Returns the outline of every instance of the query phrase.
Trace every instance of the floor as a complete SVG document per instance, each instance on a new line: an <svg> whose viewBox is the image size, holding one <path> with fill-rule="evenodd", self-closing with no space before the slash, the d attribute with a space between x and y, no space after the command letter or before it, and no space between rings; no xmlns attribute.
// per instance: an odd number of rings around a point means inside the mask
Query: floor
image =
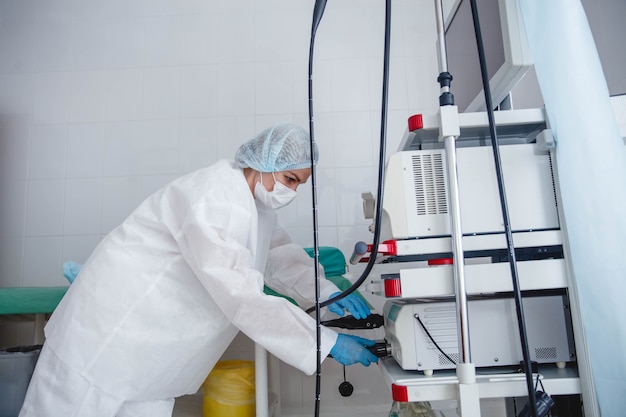
<svg viewBox="0 0 626 417"><path fill-rule="evenodd" d="M203 417L202 404L202 394L196 394L194 395L190 395L177 398L176 400L172 417Z"/></svg>

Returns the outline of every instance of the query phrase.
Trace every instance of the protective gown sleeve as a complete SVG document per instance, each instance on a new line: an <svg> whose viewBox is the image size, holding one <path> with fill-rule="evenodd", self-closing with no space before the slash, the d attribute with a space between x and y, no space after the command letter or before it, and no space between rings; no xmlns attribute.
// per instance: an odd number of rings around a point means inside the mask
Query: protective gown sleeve
<svg viewBox="0 0 626 417"><path fill-rule="evenodd" d="M314 260L298 245L290 243L270 249L265 275L265 284L277 292L293 298L301 308L306 309L315 304L315 297ZM333 293L342 291L335 284L325 278L324 271L320 264L319 272L320 280L320 300L325 302Z"/></svg>
<svg viewBox="0 0 626 417"><path fill-rule="evenodd" d="M265 295L263 291L263 276L254 269L254 258L247 246L253 224L251 211L240 205L214 198L195 204L186 217L180 234L177 238L181 252L213 300L231 323L253 340L283 361L310 375L317 369L316 321L284 298ZM322 326L321 358L325 358L336 342L337 332Z"/></svg>

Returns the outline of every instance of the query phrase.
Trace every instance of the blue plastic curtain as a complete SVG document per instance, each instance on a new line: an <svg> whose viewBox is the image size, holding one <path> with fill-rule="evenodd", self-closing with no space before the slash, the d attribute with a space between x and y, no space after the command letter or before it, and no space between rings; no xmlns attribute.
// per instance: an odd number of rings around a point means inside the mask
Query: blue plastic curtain
<svg viewBox="0 0 626 417"><path fill-rule="evenodd" d="M603 416L623 416L626 412L626 325L623 321L626 317L626 187L626 154L611 105L608 90L592 35L580 0L519 0L520 7L549 121L555 135L557 168L564 215L576 288L580 298L580 310L586 337L598 404Z"/></svg>

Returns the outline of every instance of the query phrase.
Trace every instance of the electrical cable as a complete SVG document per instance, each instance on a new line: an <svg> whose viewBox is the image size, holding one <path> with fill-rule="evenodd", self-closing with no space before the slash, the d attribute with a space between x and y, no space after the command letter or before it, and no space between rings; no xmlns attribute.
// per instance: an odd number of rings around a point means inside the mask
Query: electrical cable
<svg viewBox="0 0 626 417"><path fill-rule="evenodd" d="M391 0L386 0L385 13L385 30L383 72L381 118L380 132L378 181L373 240L371 254L364 270L359 278L348 288L336 296L329 299L319 304L320 309L325 307L341 299L350 294L360 287L369 275L376 261L380 239L380 234L382 214L382 205L384 190L385 152L386 146L387 117L388 99L389 69L389 64L391 29ZM309 309L305 311L309 313L318 308L317 305Z"/></svg>
<svg viewBox="0 0 626 417"><path fill-rule="evenodd" d="M418 322L421 326L424 331L434 345L444 356L451 364L456 364L456 363L449 355L445 353L434 339L422 321L418 314L414 314L414 317Z"/></svg>
<svg viewBox="0 0 626 417"><path fill-rule="evenodd" d="M499 145L494 118L494 113L484 48L477 7L476 0L470 0L471 8L478 51L486 106L495 165L502 213L513 286L521 345L523 356L529 402L533 417L538 417L538 413L532 377L532 370L522 303L522 297L519 282L516 257L513 242L512 233L502 171L499 149Z"/></svg>
<svg viewBox="0 0 626 417"><path fill-rule="evenodd" d="M316 376L315 410L314 415L318 417L320 412L321 374L321 319L319 298L320 294L319 248L318 233L317 203L316 182L315 153L314 123L313 116L313 57L315 36L326 6L326 0L316 0L314 7L310 39L309 54L308 77L308 100L309 122L311 166L312 202L313 234L314 262L315 288L316 334L317 359Z"/></svg>

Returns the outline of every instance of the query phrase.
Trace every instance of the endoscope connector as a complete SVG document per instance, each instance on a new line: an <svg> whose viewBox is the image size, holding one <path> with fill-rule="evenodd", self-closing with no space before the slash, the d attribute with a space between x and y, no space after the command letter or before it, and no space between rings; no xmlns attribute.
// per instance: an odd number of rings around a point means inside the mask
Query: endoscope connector
<svg viewBox="0 0 626 417"><path fill-rule="evenodd" d="M536 391L535 394L536 401L537 417L543 417L547 415L552 407L555 403L553 399L546 393L542 391ZM530 403L526 403L525 407L523 408L518 417L532 417L532 411Z"/></svg>

